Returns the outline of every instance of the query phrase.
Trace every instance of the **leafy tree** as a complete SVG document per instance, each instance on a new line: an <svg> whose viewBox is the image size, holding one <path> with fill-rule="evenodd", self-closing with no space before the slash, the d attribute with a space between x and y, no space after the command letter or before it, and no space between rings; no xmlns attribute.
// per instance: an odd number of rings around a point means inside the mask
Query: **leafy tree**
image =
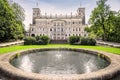
<svg viewBox="0 0 120 80"><path fill-rule="evenodd" d="M13 2L15 3L11 4L15 15L15 19L17 23L18 25L19 23L19 26L17 34L18 36L19 34L18 39L20 39L24 37L23 33L25 32L23 21L25 20L25 16L24 12L25 12L23 8L17 3Z"/></svg>
<svg viewBox="0 0 120 80"><path fill-rule="evenodd" d="M90 23L92 26L91 27L95 34L102 37L103 40L106 40L107 39L107 35L108 25L106 23L107 19L108 20L110 12L110 9L109 5L106 4L106 1L108 0L100 0L98 1L97 2L97 6L92 12L92 14L90 18Z"/></svg>
<svg viewBox="0 0 120 80"><path fill-rule="evenodd" d="M6 0L0 0L0 41L6 41L12 38L13 37L13 33L15 30L14 24L16 23L14 19L14 14L12 9L8 3L8 1Z"/></svg>
<svg viewBox="0 0 120 80"><path fill-rule="evenodd" d="M112 25L114 26L111 31L109 35L109 41L111 41L120 42L120 13L118 11L114 16L113 20L113 24Z"/></svg>
<svg viewBox="0 0 120 80"><path fill-rule="evenodd" d="M16 17L15 10L12 6L11 8L11 6L7 0L0 0L0 42L7 41L15 39L19 39L23 38L24 34L23 36L23 29L22 25L23 23L18 21Z"/></svg>

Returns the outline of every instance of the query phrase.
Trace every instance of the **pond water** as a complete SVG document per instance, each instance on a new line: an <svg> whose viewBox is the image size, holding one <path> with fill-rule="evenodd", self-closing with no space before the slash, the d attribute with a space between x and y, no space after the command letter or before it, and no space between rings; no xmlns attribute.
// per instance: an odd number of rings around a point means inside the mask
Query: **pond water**
<svg viewBox="0 0 120 80"><path fill-rule="evenodd" d="M110 63L106 60L96 55L92 54L85 53L72 51L64 50L52 50L48 51L43 51L34 53L24 54L16 58L15 58L11 61L10 62L12 65L24 71L29 72L37 73L42 74L77 74L88 73L102 69L108 66Z"/></svg>

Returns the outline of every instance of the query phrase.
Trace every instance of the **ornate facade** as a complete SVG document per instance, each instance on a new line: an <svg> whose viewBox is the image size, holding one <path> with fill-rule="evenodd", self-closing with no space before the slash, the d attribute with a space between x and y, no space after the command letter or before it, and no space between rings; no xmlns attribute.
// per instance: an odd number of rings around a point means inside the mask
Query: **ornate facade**
<svg viewBox="0 0 120 80"><path fill-rule="evenodd" d="M49 36L51 40L65 40L69 38L71 36L87 36L87 34L84 30L85 26L85 8L78 8L77 13L76 15L72 15L72 12L71 15L57 15L57 14L53 16L54 15L47 15L46 12L44 16L43 14L42 16L41 11L39 8L33 8L33 21L31 25L30 23L29 35L32 36L42 35Z"/></svg>

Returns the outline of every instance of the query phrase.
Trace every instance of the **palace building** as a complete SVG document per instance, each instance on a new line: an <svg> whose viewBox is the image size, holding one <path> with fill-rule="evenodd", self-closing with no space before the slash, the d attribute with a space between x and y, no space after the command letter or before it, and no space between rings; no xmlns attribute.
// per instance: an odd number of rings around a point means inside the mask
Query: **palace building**
<svg viewBox="0 0 120 80"><path fill-rule="evenodd" d="M54 15L47 15L47 14L46 12L44 16L43 14L42 16L41 11L39 8L33 8L33 20L32 24L30 24L29 32L29 36L38 36L36 35L41 36L39 35L44 36L42 35L46 36L50 36L48 37L52 40L66 40L71 36L87 36L87 34L84 30L85 26L85 8L78 8L77 12L76 10L76 15L73 15L72 13L69 15L57 15L57 14L53 16Z"/></svg>

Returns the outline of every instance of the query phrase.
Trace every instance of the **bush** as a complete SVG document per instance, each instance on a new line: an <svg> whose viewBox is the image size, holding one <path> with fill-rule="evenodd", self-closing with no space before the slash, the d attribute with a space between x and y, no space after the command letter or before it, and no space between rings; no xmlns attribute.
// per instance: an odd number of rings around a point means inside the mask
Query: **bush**
<svg viewBox="0 0 120 80"><path fill-rule="evenodd" d="M34 37L26 37L24 40L24 44L27 45L32 45L36 43L36 38Z"/></svg>
<svg viewBox="0 0 120 80"><path fill-rule="evenodd" d="M43 45L45 45L49 43L49 37L47 36L41 36L41 40Z"/></svg>
<svg viewBox="0 0 120 80"><path fill-rule="evenodd" d="M88 45L94 45L92 46L96 45L96 40L92 38L88 38Z"/></svg>
<svg viewBox="0 0 120 80"><path fill-rule="evenodd" d="M81 40L80 44L83 45L88 45L88 41L87 38L81 38Z"/></svg>
<svg viewBox="0 0 120 80"><path fill-rule="evenodd" d="M69 43L72 45L78 43L80 41L80 37L78 36L73 36L69 37Z"/></svg>
<svg viewBox="0 0 120 80"><path fill-rule="evenodd" d="M79 45L96 45L96 40L92 38L88 38L82 37L82 38L78 36L72 36L70 37L69 38L69 43L72 45L78 44Z"/></svg>
<svg viewBox="0 0 120 80"><path fill-rule="evenodd" d="M36 36L36 40L35 44L38 45L42 45L43 40L42 42L41 37L42 36Z"/></svg>
<svg viewBox="0 0 120 80"><path fill-rule="evenodd" d="M96 40L92 38L81 38L81 45L96 45Z"/></svg>
<svg viewBox="0 0 120 80"><path fill-rule="evenodd" d="M35 37L26 37L24 40L24 44L27 45L45 45L49 43L49 37L47 36L37 36Z"/></svg>

